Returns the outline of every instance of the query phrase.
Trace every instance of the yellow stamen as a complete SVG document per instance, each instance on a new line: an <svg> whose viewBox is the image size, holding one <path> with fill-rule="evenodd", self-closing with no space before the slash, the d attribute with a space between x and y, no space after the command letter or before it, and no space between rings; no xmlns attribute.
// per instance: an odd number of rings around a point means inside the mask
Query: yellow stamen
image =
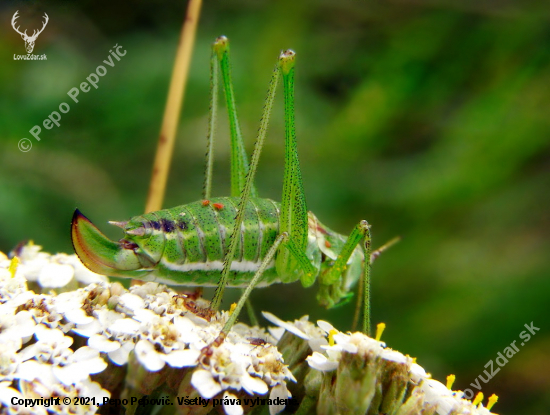
<svg viewBox="0 0 550 415"><path fill-rule="evenodd" d="M230 307L229 314L230 315L232 315L235 310L237 306L237 303L232 303Z"/></svg>
<svg viewBox="0 0 550 415"><path fill-rule="evenodd" d="M417 359L416 357L412 357L408 354L406 354L404 355L412 360L412 363L417 363Z"/></svg>
<svg viewBox="0 0 550 415"><path fill-rule="evenodd" d="M498 400L498 396L495 394L494 394L489 397L487 407L488 410L492 410L491 409Z"/></svg>
<svg viewBox="0 0 550 415"><path fill-rule="evenodd" d="M382 334L384 331L386 327L385 323L378 323L376 333L375 340L380 341Z"/></svg>
<svg viewBox="0 0 550 415"><path fill-rule="evenodd" d="M447 381L446 385L447 389L452 390L452 385L454 384L456 377L454 374L450 374L446 379Z"/></svg>
<svg viewBox="0 0 550 415"><path fill-rule="evenodd" d="M20 262L19 258L15 256L14 256L11 261L8 269L10 273L12 278L14 278L18 265L19 267Z"/></svg>
<svg viewBox="0 0 550 415"><path fill-rule="evenodd" d="M334 346L335 343L333 337L336 334L338 334L338 331L334 329L331 329L328 334L328 338L329 344L330 346Z"/></svg>
<svg viewBox="0 0 550 415"><path fill-rule="evenodd" d="M482 402L484 398L484 396L482 392L479 392L476 396L473 402L471 403L475 406L476 406Z"/></svg>

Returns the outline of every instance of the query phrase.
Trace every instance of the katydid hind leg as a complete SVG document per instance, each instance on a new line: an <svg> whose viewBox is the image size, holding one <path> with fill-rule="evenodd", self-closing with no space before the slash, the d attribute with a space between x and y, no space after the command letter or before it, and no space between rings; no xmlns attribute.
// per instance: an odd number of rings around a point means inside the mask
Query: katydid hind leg
<svg viewBox="0 0 550 415"><path fill-rule="evenodd" d="M290 249L281 250L276 260L277 271L283 282L291 282L304 277L303 267L298 260L299 256L298 252L305 252L307 244L308 230L308 222L307 209L299 162L295 128L294 105L294 74L295 52L288 50L282 53L279 60L283 79L285 116L285 159L283 189L281 204L280 225L280 232L288 232L290 239L289 243L294 246L296 251L294 255Z"/></svg>
<svg viewBox="0 0 550 415"><path fill-rule="evenodd" d="M215 131L217 119L219 82L219 64L217 55L212 47L210 66L211 71L210 76L210 101L209 118L207 138L207 145L205 169L205 179L203 187L203 199L208 200L211 196L213 170L214 154L213 150L215 138Z"/></svg>
<svg viewBox="0 0 550 415"><path fill-rule="evenodd" d="M213 43L213 52L217 57L220 69L229 121L230 130L231 166L231 196L236 197L241 195L245 185L247 175L250 168L245 148L237 112L236 101L235 101L231 71L230 52L229 41L225 36L221 36ZM257 191L253 183L250 192L253 197L257 197Z"/></svg>
<svg viewBox="0 0 550 415"><path fill-rule="evenodd" d="M246 205L252 196L253 184L256 171L267 132L268 125L274 100L275 93L279 78L279 65L277 65L272 75L258 133L251 160L250 168L246 177L242 191L240 195L240 201L234 227L231 234L229 242L229 246L225 255L224 263L221 277L215 292L214 298L212 302L212 307L215 311L219 308L228 279L239 236L240 236L239 230L243 222Z"/></svg>

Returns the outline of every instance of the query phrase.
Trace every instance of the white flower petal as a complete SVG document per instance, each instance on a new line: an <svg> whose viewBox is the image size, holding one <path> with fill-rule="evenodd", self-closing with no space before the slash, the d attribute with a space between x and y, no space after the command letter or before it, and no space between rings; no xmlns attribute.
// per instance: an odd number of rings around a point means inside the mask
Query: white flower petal
<svg viewBox="0 0 550 415"><path fill-rule="evenodd" d="M35 343L28 346L23 349L18 353L18 357L21 361L25 361L34 358L40 351L40 346Z"/></svg>
<svg viewBox="0 0 550 415"><path fill-rule="evenodd" d="M311 338L304 333L304 332L297 328L294 324L287 322L283 321L274 315L268 312L262 311L262 315L269 321L274 324L285 329L290 332L303 339L308 340Z"/></svg>
<svg viewBox="0 0 550 415"><path fill-rule="evenodd" d="M56 378L63 384L68 386L75 383L82 381L88 377L88 373L84 372L80 370L78 364L70 364L63 367L57 366L53 366L52 370Z"/></svg>
<svg viewBox="0 0 550 415"><path fill-rule="evenodd" d="M124 319L119 319L113 322L108 328L110 332L114 333L129 334L133 334L137 332L140 328L140 323L132 318L122 318Z"/></svg>
<svg viewBox="0 0 550 415"><path fill-rule="evenodd" d="M240 404L236 403L238 400L237 396L234 395L230 393L226 392L223 397L224 399L224 409L226 414L229 415L243 415L244 411L243 412L243 408ZM228 403L230 404L226 405L226 399Z"/></svg>
<svg viewBox="0 0 550 415"><path fill-rule="evenodd" d="M39 275L44 267L49 264L49 258L47 255L39 258L33 259L32 261L26 262L21 256L22 263L18 266L16 275L24 275L25 279L29 281L36 281Z"/></svg>
<svg viewBox="0 0 550 415"><path fill-rule="evenodd" d="M135 353L137 358L142 365L149 371L154 372L161 370L165 366L165 362L156 351L153 346L149 341L145 340L140 340L135 346Z"/></svg>
<svg viewBox="0 0 550 415"><path fill-rule="evenodd" d="M202 341L202 339L197 332L199 328L190 318L177 316L174 319L174 324L178 331L180 335L180 341L181 341L187 344L194 344Z"/></svg>
<svg viewBox="0 0 550 415"><path fill-rule="evenodd" d="M111 396L110 392L102 388L100 384L96 382L91 381L90 379L86 379L80 384L83 388L80 396L90 397L94 397L96 401L102 403L104 398L110 398Z"/></svg>
<svg viewBox="0 0 550 415"><path fill-rule="evenodd" d="M327 322L322 320L318 320L317 323L320 328L328 334L329 334L331 330L335 330L335 329L331 324Z"/></svg>
<svg viewBox="0 0 550 415"><path fill-rule="evenodd" d="M36 324L30 312L24 309L15 315L15 322L18 336L22 338L33 335L35 331Z"/></svg>
<svg viewBox="0 0 550 415"><path fill-rule="evenodd" d="M211 373L207 370L199 369L194 372L191 379L191 383L194 388L198 391L203 398L209 399L213 397L222 391L221 385L215 381Z"/></svg>
<svg viewBox="0 0 550 415"><path fill-rule="evenodd" d="M126 293L121 296L120 295L119 304L120 305L124 306L123 307L133 311L139 309L143 309L145 303L143 299L137 295L129 293Z"/></svg>
<svg viewBox="0 0 550 415"><path fill-rule="evenodd" d="M35 360L29 360L24 362L18 366L15 377L21 379L31 382L35 379L40 379L41 382L46 385L50 385L56 383L55 378L52 372L52 365L40 363Z"/></svg>
<svg viewBox="0 0 550 415"><path fill-rule="evenodd" d="M38 276L38 280L39 284L43 287L57 288L66 286L74 275L74 268L69 265L54 263L48 263L43 266Z"/></svg>
<svg viewBox="0 0 550 415"><path fill-rule="evenodd" d="M103 331L103 328L101 324L98 320L94 319L89 324L77 325L77 327L72 329L72 331L84 337L89 337Z"/></svg>
<svg viewBox="0 0 550 415"><path fill-rule="evenodd" d="M427 399L431 397L448 396L452 394L452 392L445 385L438 381L434 379L425 379L422 385L422 389L426 394Z"/></svg>
<svg viewBox="0 0 550 415"><path fill-rule="evenodd" d="M122 344L122 347L112 352L109 352L108 355L109 359L118 366L122 366L128 362L129 354L134 348L134 344L130 341L126 341L128 342Z"/></svg>
<svg viewBox="0 0 550 415"><path fill-rule="evenodd" d="M395 363L408 364L411 359L406 357L406 356L399 352L391 349L384 349L381 354L382 359L384 359L390 361L397 362Z"/></svg>
<svg viewBox="0 0 550 415"><path fill-rule="evenodd" d="M36 326L35 333L36 338L41 342L48 344L57 349L66 349L70 347L74 341L72 337L66 336L64 334L61 330L57 329L48 329L44 324L40 324Z"/></svg>
<svg viewBox="0 0 550 415"><path fill-rule="evenodd" d="M258 394L262 395L268 392L268 388L266 384L263 380L256 377L251 376L245 372L241 378L241 383L243 388L251 395Z"/></svg>
<svg viewBox="0 0 550 415"><path fill-rule="evenodd" d="M80 362L81 368L86 371L90 374L96 374L101 372L106 369L108 365L107 364L101 357L96 357L96 358L88 360L84 362Z"/></svg>
<svg viewBox="0 0 550 415"><path fill-rule="evenodd" d="M424 379L428 377L428 375L425 370L421 366L416 363L413 363L410 368L411 379L417 384L421 381L420 380Z"/></svg>
<svg viewBox="0 0 550 415"><path fill-rule="evenodd" d="M324 338L314 338L310 340L309 339L308 343L313 352L320 352L324 351L322 346L326 346L328 345L328 341Z"/></svg>
<svg viewBox="0 0 550 415"><path fill-rule="evenodd" d="M442 396L437 400L436 405L436 410L438 415L448 415L458 406L458 402L453 398L455 397L447 396ZM476 413L479 414L479 412Z"/></svg>
<svg viewBox="0 0 550 415"><path fill-rule="evenodd" d="M73 323L77 324L81 324L83 325L91 323L94 319L93 317L87 315L85 311L83 309L79 308L73 308L73 309L66 311L64 315L67 320Z"/></svg>
<svg viewBox="0 0 550 415"><path fill-rule="evenodd" d="M82 361L92 359L99 357L99 352L93 348L86 346L82 346L73 353L72 358L71 356L72 361Z"/></svg>
<svg viewBox="0 0 550 415"><path fill-rule="evenodd" d="M153 321L153 320L158 318L159 316L151 310L147 309L138 309L134 310L134 319L139 321L143 323L147 323Z"/></svg>
<svg viewBox="0 0 550 415"><path fill-rule="evenodd" d="M350 342L351 338L351 336L345 334L340 332L337 333L333 335L333 339L336 343L338 351L339 350L348 352L354 354L358 352L358 349L357 345Z"/></svg>
<svg viewBox="0 0 550 415"><path fill-rule="evenodd" d="M200 350L188 349L183 350L177 350L165 355L160 355L171 367L175 367L177 368L195 366L197 365L200 354Z"/></svg>
<svg viewBox="0 0 550 415"><path fill-rule="evenodd" d="M90 336L88 340L88 346L93 348L101 352L108 353L117 350L121 347L120 343L116 341L110 341L104 336L100 334L95 334Z"/></svg>
<svg viewBox="0 0 550 415"><path fill-rule="evenodd" d="M284 383L277 385L271 389L270 398L271 400L280 399L288 399L290 396L290 394ZM284 410L286 404L280 404L278 405L270 405L269 407L270 415L274 415Z"/></svg>
<svg viewBox="0 0 550 415"><path fill-rule="evenodd" d="M324 355L318 352L312 352L314 353L306 358L306 359L310 367L320 371L330 371L335 370L338 366L338 361L334 361L330 360Z"/></svg>
<svg viewBox="0 0 550 415"><path fill-rule="evenodd" d="M285 331L285 329L281 327L268 327L268 330L271 335L277 340L277 342L281 339Z"/></svg>
<svg viewBox="0 0 550 415"><path fill-rule="evenodd" d="M22 399L23 395L19 391L15 389L10 386L12 382L8 381L0 382L0 402L7 407L12 406L12 398L18 399Z"/></svg>
<svg viewBox="0 0 550 415"><path fill-rule="evenodd" d="M117 320L125 318L125 315L120 313L113 310L103 309L95 309L94 314L102 325L102 327L107 328L111 326Z"/></svg>

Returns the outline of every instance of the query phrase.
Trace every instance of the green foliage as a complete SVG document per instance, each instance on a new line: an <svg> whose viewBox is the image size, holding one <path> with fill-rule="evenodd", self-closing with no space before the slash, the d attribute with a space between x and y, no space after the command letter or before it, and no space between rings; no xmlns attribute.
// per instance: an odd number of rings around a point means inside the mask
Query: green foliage
<svg viewBox="0 0 550 415"><path fill-rule="evenodd" d="M415 356L439 378L455 372L458 388L465 389L484 369L484 364L518 337L526 322L542 329L482 390L502 395L495 411L510 414L541 414L550 406L548 300L550 289L548 270L550 123L550 36L547 10L534 4L518 6L484 2L434 2L296 1L263 2L244 0L232 2L206 2L199 29L165 207L200 199L207 124L210 43L221 33L231 38L236 98L243 132L251 151L272 66L281 49L292 48L297 52L296 77L298 143L308 206L327 226L347 234L361 218L371 222L375 248L397 234L404 240L381 256L373 266L373 322L385 321L388 327L384 337L390 346ZM97 223L126 219L143 211L153 157L185 5L165 1L156 3L124 3L124 9L105 2L50 3L28 9L29 16L47 11L51 22L37 40L34 53L47 53L47 61L13 61L12 54L24 54L23 42L7 23L17 7L2 8L0 87L0 249L7 252L22 239L32 239L49 251L70 252L69 223L75 206ZM253 301L286 320L310 313L312 319L324 318L343 329L351 325L352 305L326 312L315 303L315 288L305 290L298 283L253 292ZM282 98L278 97L257 177L259 195L279 200L281 194L284 132ZM117 42L129 53L100 79L99 88L81 95L77 105L66 94L99 66ZM229 195L228 129L221 110L213 195ZM43 130L39 142L27 132L63 103L71 105L59 128ZM24 137L32 139L33 149L25 154L17 150L17 142ZM115 229L108 236L118 238Z"/></svg>

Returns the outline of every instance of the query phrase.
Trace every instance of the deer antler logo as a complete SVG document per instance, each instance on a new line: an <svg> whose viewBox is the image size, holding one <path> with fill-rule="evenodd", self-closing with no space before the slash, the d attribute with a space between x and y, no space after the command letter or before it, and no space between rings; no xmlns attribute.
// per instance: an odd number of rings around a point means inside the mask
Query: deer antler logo
<svg viewBox="0 0 550 415"><path fill-rule="evenodd" d="M18 11L16 11L12 19L12 26L17 33L19 33L25 42L25 47L28 54L32 53L36 39L46 26L49 20L48 14L44 13L45 20L42 27L39 31L35 30L34 31L32 36L28 36L26 32L27 30L23 33L19 31L19 26L17 27L15 26L16 20L19 16L18 15Z"/></svg>

